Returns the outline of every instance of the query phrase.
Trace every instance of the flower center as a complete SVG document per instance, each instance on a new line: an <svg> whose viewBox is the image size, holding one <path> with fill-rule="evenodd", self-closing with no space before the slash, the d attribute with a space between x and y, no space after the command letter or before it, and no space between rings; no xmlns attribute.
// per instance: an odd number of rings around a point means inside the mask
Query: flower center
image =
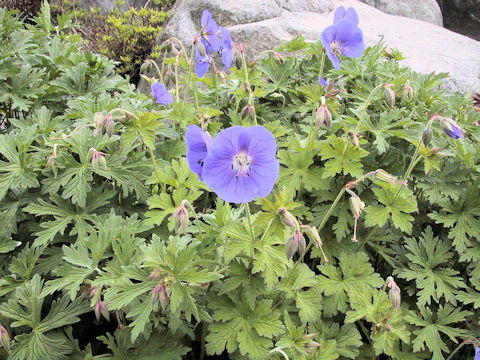
<svg viewBox="0 0 480 360"><path fill-rule="evenodd" d="M331 44L331 48L332 52L337 53L337 54L343 52L348 52L348 47L346 47L342 45L344 43L340 40L334 40Z"/></svg>
<svg viewBox="0 0 480 360"><path fill-rule="evenodd" d="M252 160L250 156L245 152L240 152L233 157L231 166L236 176L236 177L243 176L241 177L249 176L249 171L250 173L251 169L250 165Z"/></svg>

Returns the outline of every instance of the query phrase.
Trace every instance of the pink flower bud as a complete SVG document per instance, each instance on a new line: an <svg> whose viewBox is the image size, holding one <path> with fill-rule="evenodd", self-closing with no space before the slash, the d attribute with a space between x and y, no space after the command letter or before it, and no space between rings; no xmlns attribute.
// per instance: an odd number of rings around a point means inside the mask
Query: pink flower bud
<svg viewBox="0 0 480 360"><path fill-rule="evenodd" d="M110 321L109 311L103 303L102 301L98 301L95 305L95 314L97 321L99 321L101 315L108 321Z"/></svg>
<svg viewBox="0 0 480 360"><path fill-rule="evenodd" d="M293 228L296 228L297 224L297 222L294 217L287 209L283 208L278 208L277 210L277 214L278 214L282 222L286 225Z"/></svg>
<svg viewBox="0 0 480 360"><path fill-rule="evenodd" d="M242 109L241 114L241 118L244 119L248 116L251 121L253 121L255 117L255 111L254 107L250 104L248 104Z"/></svg>
<svg viewBox="0 0 480 360"><path fill-rule="evenodd" d="M176 234L181 234L185 233L188 225L189 217L188 212L185 206L185 204L186 200L183 200L180 205L181 206L177 207L170 218L173 218L174 226L174 230Z"/></svg>
<svg viewBox="0 0 480 360"><path fill-rule="evenodd" d="M402 95L401 94L402 101L409 100L410 100L413 98L414 94L415 93L413 88L411 87L410 82L411 81L407 80L404 85Z"/></svg>
<svg viewBox="0 0 480 360"><path fill-rule="evenodd" d="M358 241L356 236L357 230L357 225L358 219L363 210L365 206L364 202L360 200L360 199L357 195L353 194L349 199L351 207L351 210L354 216L354 233L352 239L353 243Z"/></svg>
<svg viewBox="0 0 480 360"><path fill-rule="evenodd" d="M106 154L102 152L100 152L93 148L92 148L89 150L93 152L92 158L92 162L91 163L94 170L94 171L98 171L98 168L100 164L106 171L106 169L107 168L105 156Z"/></svg>
<svg viewBox="0 0 480 360"><path fill-rule="evenodd" d="M106 134L105 133L110 137L112 136L114 132L115 126L111 113L108 113L106 117L103 119L102 126L102 135Z"/></svg>
<svg viewBox="0 0 480 360"><path fill-rule="evenodd" d="M332 126L332 116L330 112L325 104L322 104L317 110L316 115L316 119L317 127L319 128L324 124L329 130Z"/></svg>
<svg viewBox="0 0 480 360"><path fill-rule="evenodd" d="M388 106L393 108L395 105L395 92L389 87L393 84L384 84L384 99Z"/></svg>
<svg viewBox="0 0 480 360"><path fill-rule="evenodd" d="M1 325L0 326L0 343L8 354L10 355L10 337L6 329Z"/></svg>

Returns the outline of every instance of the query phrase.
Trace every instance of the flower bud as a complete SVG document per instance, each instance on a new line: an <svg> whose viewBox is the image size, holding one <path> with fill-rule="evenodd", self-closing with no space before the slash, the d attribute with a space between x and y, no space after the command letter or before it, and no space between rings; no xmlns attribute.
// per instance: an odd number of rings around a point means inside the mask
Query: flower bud
<svg viewBox="0 0 480 360"><path fill-rule="evenodd" d="M169 296L165 287L163 284L160 284L156 286L152 292L152 307L159 299L163 310L165 310L167 300Z"/></svg>
<svg viewBox="0 0 480 360"><path fill-rule="evenodd" d="M400 307L401 303L401 292L399 288L397 287L390 289L388 295L390 301L395 309L397 309Z"/></svg>
<svg viewBox="0 0 480 360"><path fill-rule="evenodd" d="M431 140L432 136L432 130L430 126L427 126L424 130L422 134L422 141L425 146L428 146Z"/></svg>
<svg viewBox="0 0 480 360"><path fill-rule="evenodd" d="M102 301L98 301L95 306L95 315L98 322L100 319L100 315L102 315L108 322L110 319L109 312L108 310Z"/></svg>
<svg viewBox="0 0 480 360"><path fill-rule="evenodd" d="M255 117L255 110L253 106L254 105L248 104L242 109L241 114L241 118L244 119L248 116L251 121L253 121Z"/></svg>
<svg viewBox="0 0 480 360"><path fill-rule="evenodd" d="M295 254L298 248L298 244L299 243L295 242L294 236L292 236L287 240L286 247L286 256L288 260Z"/></svg>
<svg viewBox="0 0 480 360"><path fill-rule="evenodd" d="M114 132L115 126L111 112L110 114L109 112L103 120L102 125L102 135L106 134L110 137L112 136Z"/></svg>
<svg viewBox="0 0 480 360"><path fill-rule="evenodd" d="M323 243L318 232L317 227L313 226L309 226L307 230L307 235L313 242L321 251L324 259L324 263L329 261L324 252L323 247Z"/></svg>
<svg viewBox="0 0 480 360"><path fill-rule="evenodd" d="M1 325L0 326L0 343L8 354L10 354L10 337L6 329Z"/></svg>
<svg viewBox="0 0 480 360"><path fill-rule="evenodd" d="M297 224L297 222L295 219L295 218L287 209L283 208L278 208L277 213L279 216L282 222L286 225L293 228L296 228Z"/></svg>
<svg viewBox="0 0 480 360"><path fill-rule="evenodd" d="M183 200L180 205L173 213L171 217L172 219L173 217L174 226L174 230L176 234L181 234L185 233L188 225L189 217L188 212L185 206L185 201L187 200Z"/></svg>
<svg viewBox="0 0 480 360"><path fill-rule="evenodd" d="M321 344L315 341L309 341L309 342L304 344L304 349L306 353L313 353Z"/></svg>
<svg viewBox="0 0 480 360"><path fill-rule="evenodd" d="M317 127L320 128L324 123L328 129L331 129L332 125L332 116L330 112L325 104L323 104L317 109L316 113L316 117Z"/></svg>
<svg viewBox="0 0 480 360"><path fill-rule="evenodd" d="M388 106L392 107L392 109L395 105L395 92L391 89L389 88L390 84L386 84L384 88L384 98Z"/></svg>
<svg viewBox="0 0 480 360"><path fill-rule="evenodd" d="M374 173L375 178L383 182L394 184L402 184L406 186L406 182L402 182L397 180L396 178L385 171L386 170L381 169L377 169Z"/></svg>
<svg viewBox="0 0 480 360"><path fill-rule="evenodd" d="M403 90L401 97L402 101L409 100L411 100L412 99L414 95L414 91L412 87L410 86L410 82L411 81L407 80L404 85Z"/></svg>
<svg viewBox="0 0 480 360"><path fill-rule="evenodd" d="M92 160L92 162L91 163L94 170L94 171L98 171L98 169L99 165L103 167L106 171L107 166L105 157L104 157L106 154L102 152L100 152L93 148L91 148L90 151L93 151Z"/></svg>
<svg viewBox="0 0 480 360"><path fill-rule="evenodd" d="M351 210L355 218L358 218L362 212L365 206L365 204L356 194L355 196L351 196L349 200L350 202Z"/></svg>
<svg viewBox="0 0 480 360"><path fill-rule="evenodd" d="M235 59L235 65L238 71L239 70L242 68L243 64L243 58L241 56L237 56Z"/></svg>
<svg viewBox="0 0 480 360"><path fill-rule="evenodd" d="M359 145L359 139L360 135L356 133L352 130L349 130L347 134L350 141L354 146L358 147Z"/></svg>
<svg viewBox="0 0 480 360"><path fill-rule="evenodd" d="M440 119L440 124L445 133L450 137L454 139L457 139L462 137L463 133L461 129L458 125L453 119L444 117L439 117Z"/></svg>
<svg viewBox="0 0 480 360"><path fill-rule="evenodd" d="M300 230L296 230L294 236L295 238L296 236L296 241L298 242L298 246L297 253L300 255L298 256L303 256L305 252L306 248L306 242L305 238Z"/></svg>
<svg viewBox="0 0 480 360"><path fill-rule="evenodd" d="M250 85L246 80L244 83L244 88L245 90L249 95L252 91Z"/></svg>

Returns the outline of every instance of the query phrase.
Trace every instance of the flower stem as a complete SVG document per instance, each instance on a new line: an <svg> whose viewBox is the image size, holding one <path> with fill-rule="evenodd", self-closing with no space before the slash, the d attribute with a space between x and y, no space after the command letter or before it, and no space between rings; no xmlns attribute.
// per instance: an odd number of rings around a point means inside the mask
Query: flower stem
<svg viewBox="0 0 480 360"><path fill-rule="evenodd" d="M188 63L189 70L188 71L188 75L187 82L185 90L184 99L184 103L186 103L187 102L188 90L189 89L192 76L193 65L194 53L195 48L193 45L192 47L190 59L190 60ZM195 88L195 83L193 87ZM197 105L197 109L198 111L198 107Z"/></svg>
<svg viewBox="0 0 480 360"><path fill-rule="evenodd" d="M323 74L324 67L325 61L325 52L323 49L322 54L321 61L319 70L318 77L321 77Z"/></svg>
<svg viewBox="0 0 480 360"><path fill-rule="evenodd" d="M465 343L463 340L453 351L448 357L446 360L449 360L453 358L453 354L454 356L465 344Z"/></svg>
<svg viewBox="0 0 480 360"><path fill-rule="evenodd" d="M148 147L149 148L149 152L151 157L155 172L156 173L157 181L160 182L161 176L160 178L160 173L157 165L155 156L153 152L152 148ZM162 184L162 190L163 188L163 182Z"/></svg>
<svg viewBox="0 0 480 360"><path fill-rule="evenodd" d="M274 218L272 218L269 222L266 229L265 230L260 240L260 242L262 242L266 236L274 220Z"/></svg>
<svg viewBox="0 0 480 360"><path fill-rule="evenodd" d="M244 203L245 214L246 216L249 227L250 233L253 242L254 240L255 242L255 238L251 221L249 204L248 203Z"/></svg>
<svg viewBox="0 0 480 360"><path fill-rule="evenodd" d="M357 124L355 131L355 133L358 133L360 129L360 125L362 124L364 118L368 107L370 103L372 97L376 90L383 86L383 84L381 84L377 86L372 90L367 99L362 113Z"/></svg>
<svg viewBox="0 0 480 360"><path fill-rule="evenodd" d="M245 55L243 51L239 52L241 53L244 71L245 75L246 83L247 83L249 87L248 100L248 104L252 105L254 108L254 97L252 92L250 88L249 76L248 75L248 70L246 62ZM253 113L253 124L254 126L258 125L257 121L256 112L255 110Z"/></svg>
<svg viewBox="0 0 480 360"><path fill-rule="evenodd" d="M205 339L207 334L208 326L208 322L207 324L204 320L202 323L201 336L201 343L200 356L200 360L203 360L205 356Z"/></svg>
<svg viewBox="0 0 480 360"><path fill-rule="evenodd" d="M307 149L309 152L312 148L315 139L317 134L317 126L315 122L316 118L316 108L318 107L317 103L314 103L314 107L312 111L312 115L311 119L310 128L309 134L307 142Z"/></svg>
<svg viewBox="0 0 480 360"><path fill-rule="evenodd" d="M179 57L177 56L175 64L175 98L176 102L179 102L179 91L180 93L179 86L178 68L179 66Z"/></svg>

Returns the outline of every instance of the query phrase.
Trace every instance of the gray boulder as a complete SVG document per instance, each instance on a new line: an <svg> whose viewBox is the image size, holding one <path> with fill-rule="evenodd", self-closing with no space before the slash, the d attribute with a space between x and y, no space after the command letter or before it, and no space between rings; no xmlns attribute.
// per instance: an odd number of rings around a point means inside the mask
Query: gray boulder
<svg viewBox="0 0 480 360"><path fill-rule="evenodd" d="M422 1L414 0L360 0L363 2L391 15L397 15L425 21L441 26L443 26L443 19L440 7L436 0L420 0Z"/></svg>
<svg viewBox="0 0 480 360"><path fill-rule="evenodd" d="M265 50L277 48L282 42L301 34L309 41L319 40L324 29L333 22L333 9L341 5L354 7L359 15L361 28L367 45L375 45L382 37L391 48L397 48L408 58L401 62L422 73L446 72L450 75L444 86L451 90L470 91L480 91L480 42L427 22L388 14L357 0L272 0L268 1L254 0L178 0L173 10L173 14L157 41L161 42L170 37L177 37L186 45L192 44L192 39L200 32L200 20L202 9L209 9L220 25L227 25L235 42L243 42L248 56L253 56Z"/></svg>

